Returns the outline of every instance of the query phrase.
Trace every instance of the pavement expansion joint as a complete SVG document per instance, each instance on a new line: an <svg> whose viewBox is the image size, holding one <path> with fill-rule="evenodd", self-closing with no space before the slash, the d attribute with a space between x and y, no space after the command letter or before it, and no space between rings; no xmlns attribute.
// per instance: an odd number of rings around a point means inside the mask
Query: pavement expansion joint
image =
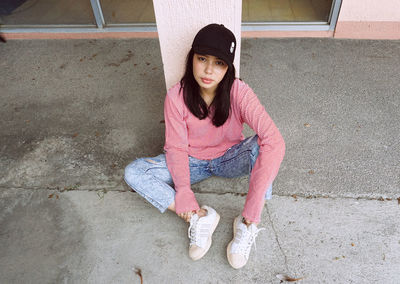
<svg viewBox="0 0 400 284"><path fill-rule="evenodd" d="M130 192L133 190L124 189L120 189L120 186L108 187L105 186L101 187L66 187L62 188L58 187L16 187L0 186L0 190L6 189L17 190L33 190L31 191L38 190L45 190L61 192L69 191L90 192L104 191L109 192L109 191L116 192Z"/></svg>
<svg viewBox="0 0 400 284"><path fill-rule="evenodd" d="M285 194L273 193L273 196L282 197L290 197L296 200L299 199L330 199L334 200L338 199L359 200L367 200L388 201L392 201L396 200L400 203L400 196L398 197L394 197L372 196L344 196L336 195L328 196L330 195L310 194L311 195L303 194ZM247 196L247 193L230 192L224 191L226 192L205 191L202 191L200 192L194 192L197 194L209 194L222 195L231 194L237 196Z"/></svg>
<svg viewBox="0 0 400 284"><path fill-rule="evenodd" d="M3 185L0 185L0 190L10 189L21 190L37 190L46 189L52 191L62 192L69 191L80 191L84 192L93 191L99 191L126 192L136 192L130 189L126 189L120 184L110 186L91 186L77 185L65 187L56 186L54 187L45 186L47 187L36 186L24 187L23 186L19 187ZM297 201L297 199L330 199L334 200L339 199L356 200L373 201L371 200L382 201L397 201L400 205L400 197L367 196L336 196L322 195L314 194L316 195L296 194L283 194L275 193L272 195L279 197L290 197ZM236 196L247 196L247 193L229 192L203 191L199 192L194 191L197 194L204 194L223 195L230 194Z"/></svg>

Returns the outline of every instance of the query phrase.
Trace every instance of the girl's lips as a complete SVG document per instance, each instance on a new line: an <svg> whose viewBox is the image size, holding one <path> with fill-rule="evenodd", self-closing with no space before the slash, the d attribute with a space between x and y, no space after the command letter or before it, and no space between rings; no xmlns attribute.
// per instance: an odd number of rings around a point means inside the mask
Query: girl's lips
<svg viewBox="0 0 400 284"><path fill-rule="evenodd" d="M208 84L212 83L213 80L212 79L202 78L201 77L202 82L206 84Z"/></svg>

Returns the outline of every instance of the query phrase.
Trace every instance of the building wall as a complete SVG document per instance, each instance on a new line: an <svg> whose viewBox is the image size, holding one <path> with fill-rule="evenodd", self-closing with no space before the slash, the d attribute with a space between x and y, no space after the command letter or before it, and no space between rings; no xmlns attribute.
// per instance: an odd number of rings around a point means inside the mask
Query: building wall
<svg viewBox="0 0 400 284"><path fill-rule="evenodd" d="M183 63L182 56L175 60L173 56L166 55L177 51L185 53L191 42L197 30L210 21L223 23L235 33L239 44L236 54L237 58L236 65L238 67L240 52L240 36L247 37L326 37L364 39L400 39L400 0L342 0L341 7L335 30L311 31L297 30L280 30L246 31L240 32L240 26L242 7L242 0L234 0L204 1L187 0L183 1L173 0L153 0L155 13L157 17L157 24L159 33L155 32L109 31L105 29L98 29L91 31L67 31L55 30L51 32L25 29L21 31L5 31L0 29L6 39L63 38L124 38L147 37L159 37L161 46L165 71L174 75L165 79L168 87L180 77ZM174 42L170 37L175 36L178 40Z"/></svg>
<svg viewBox="0 0 400 284"><path fill-rule="evenodd" d="M373 39L400 39L400 0L342 0L342 3L336 28L334 37L338 38Z"/></svg>

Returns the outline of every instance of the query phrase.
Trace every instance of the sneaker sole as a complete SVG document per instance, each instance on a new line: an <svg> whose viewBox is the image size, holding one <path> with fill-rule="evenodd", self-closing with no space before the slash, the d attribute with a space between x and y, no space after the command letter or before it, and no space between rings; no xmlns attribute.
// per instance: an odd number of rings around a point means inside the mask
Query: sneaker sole
<svg viewBox="0 0 400 284"><path fill-rule="evenodd" d="M227 247L227 258L229 263L234 269L238 269L244 266L246 263L244 265L237 267L239 266L234 266L231 259L230 258L230 254L231 246L235 238L236 234L236 228L235 223L236 225L237 219L239 217L235 218L233 225L233 230L234 234L233 238L230 242Z"/></svg>
<svg viewBox="0 0 400 284"><path fill-rule="evenodd" d="M220 215L217 213L216 214L216 219L213 225L211 234L207 242L206 247L203 253L197 257L191 259L195 261L201 259L208 251L211 246L212 242L212 235L214 232L218 224L220 219Z"/></svg>

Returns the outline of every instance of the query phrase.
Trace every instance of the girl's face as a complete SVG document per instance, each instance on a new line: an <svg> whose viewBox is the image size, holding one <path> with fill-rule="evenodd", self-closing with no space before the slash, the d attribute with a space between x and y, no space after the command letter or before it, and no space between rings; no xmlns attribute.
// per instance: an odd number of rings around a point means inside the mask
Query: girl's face
<svg viewBox="0 0 400 284"><path fill-rule="evenodd" d="M199 85L202 91L211 92L215 92L219 83L221 82L225 75L228 69L228 65L222 60L214 56L210 55L201 55L194 52L193 61L193 74L196 81Z"/></svg>

